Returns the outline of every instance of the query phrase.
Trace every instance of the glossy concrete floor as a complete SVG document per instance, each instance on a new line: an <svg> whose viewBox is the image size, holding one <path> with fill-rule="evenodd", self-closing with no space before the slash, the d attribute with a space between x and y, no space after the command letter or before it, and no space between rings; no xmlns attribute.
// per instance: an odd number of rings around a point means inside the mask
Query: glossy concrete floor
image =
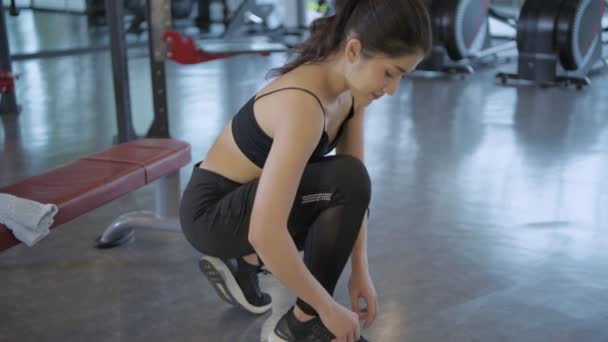
<svg viewBox="0 0 608 342"><path fill-rule="evenodd" d="M593 78L593 87L578 92L573 90L503 87L493 82L494 68L462 80L405 79L397 95L372 104L365 119L367 164L374 184L369 233L370 268L380 297L381 311L375 324L363 333L372 341L608 341L608 180L608 72ZM105 225L124 211L150 208L153 202L153 189L145 188L60 227L34 247L18 246L0 254L0 341L262 341L294 299L272 276L262 276L262 285L275 298L272 313L254 318L221 302L196 267L199 255L179 233L139 232L136 242L114 250L96 250L92 244ZM23 109L19 117L2 117L0 184L7 184L111 145L116 132L111 69L108 53L14 63L14 70L22 75L17 85L17 97ZM172 136L192 143L194 162L202 158L217 134L243 102L264 84L265 69L281 64L285 56L277 55L268 58L249 56L191 66L167 64ZM87 30L84 18L23 12L22 16L8 19L14 53L91 42L104 33ZM129 60L134 121L138 133L144 134L153 115L147 59L135 56ZM348 304L347 273L343 274L335 297ZM181 171L183 187L190 172L191 164Z"/></svg>

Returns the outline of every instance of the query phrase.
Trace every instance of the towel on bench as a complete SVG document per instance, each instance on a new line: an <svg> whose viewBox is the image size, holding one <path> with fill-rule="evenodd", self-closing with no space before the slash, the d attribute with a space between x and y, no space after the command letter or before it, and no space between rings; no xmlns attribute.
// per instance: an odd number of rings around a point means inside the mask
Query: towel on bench
<svg viewBox="0 0 608 342"><path fill-rule="evenodd" d="M53 223L54 217L57 213L58 209L56 205L52 204L44 204L7 194L0 193L0 222L8 227L16 238L31 247L51 232L49 229Z"/></svg>

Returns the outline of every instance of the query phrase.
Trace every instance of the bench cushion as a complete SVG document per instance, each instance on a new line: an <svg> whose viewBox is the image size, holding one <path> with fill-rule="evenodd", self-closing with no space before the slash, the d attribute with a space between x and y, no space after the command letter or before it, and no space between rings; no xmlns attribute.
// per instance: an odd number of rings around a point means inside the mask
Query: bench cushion
<svg viewBox="0 0 608 342"><path fill-rule="evenodd" d="M27 178L16 183L0 188L0 193L6 193L44 203L50 203L59 206L52 228L54 228L158 179L180 169L191 161L190 145L181 141L170 139L143 139L113 146L108 149L55 168L42 174ZM20 243L4 225L0 224L0 252Z"/></svg>

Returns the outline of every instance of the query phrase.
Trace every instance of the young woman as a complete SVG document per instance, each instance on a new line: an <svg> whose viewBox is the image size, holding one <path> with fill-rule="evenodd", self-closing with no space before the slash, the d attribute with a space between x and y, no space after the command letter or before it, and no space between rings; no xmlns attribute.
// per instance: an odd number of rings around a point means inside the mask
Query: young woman
<svg viewBox="0 0 608 342"><path fill-rule="evenodd" d="M402 76L413 70L428 52L431 45L430 20L423 0L338 0L336 15L319 19L313 23L310 36L297 50L297 58L274 72L275 78L245 104L223 130L202 162L196 164L182 199L180 213L184 233L190 243L204 255L200 266L223 300L257 314L271 309L271 296L260 291L257 277L263 263L298 298L295 305L281 318L270 337L270 341L365 341L360 335L359 320L364 320L367 328L374 320L378 310L377 294L370 276L366 251L367 211L371 195L370 179L363 161L363 113L366 106L386 94L394 95ZM352 268L349 284L353 312L331 298L337 282L348 260L352 255ZM359 304L359 299L365 300L364 309ZM335 156L326 156L335 149ZM303 251L303 261L297 251Z"/></svg>

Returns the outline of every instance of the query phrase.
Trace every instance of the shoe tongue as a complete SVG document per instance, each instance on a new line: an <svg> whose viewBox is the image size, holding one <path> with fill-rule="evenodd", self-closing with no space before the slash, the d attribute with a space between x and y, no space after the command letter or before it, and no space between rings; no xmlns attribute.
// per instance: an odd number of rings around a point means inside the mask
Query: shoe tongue
<svg viewBox="0 0 608 342"><path fill-rule="evenodd" d="M256 272L262 267L258 265L254 265L250 264L242 259L243 258L239 258L237 259L238 267L244 270L246 270L250 272L254 271Z"/></svg>

